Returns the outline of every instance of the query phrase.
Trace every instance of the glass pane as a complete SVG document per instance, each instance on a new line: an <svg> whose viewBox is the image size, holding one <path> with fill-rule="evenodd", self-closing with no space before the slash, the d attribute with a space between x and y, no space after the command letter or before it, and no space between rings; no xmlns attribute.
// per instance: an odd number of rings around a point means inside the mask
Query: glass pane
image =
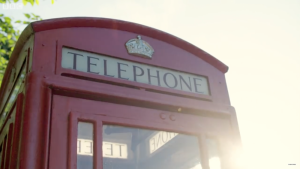
<svg viewBox="0 0 300 169"><path fill-rule="evenodd" d="M209 163L210 169L221 169L221 165L220 158L219 154L218 145L216 141L217 140L211 139L208 138L207 140L207 144L209 156Z"/></svg>
<svg viewBox="0 0 300 169"><path fill-rule="evenodd" d="M78 124L78 130L77 149L77 169L93 169L93 125L92 123L80 122Z"/></svg>
<svg viewBox="0 0 300 169"><path fill-rule="evenodd" d="M21 91L20 89L22 85L24 85L23 81L25 77L26 72L26 68L24 66L19 77L18 78L16 83L15 84L15 85L12 90L10 97L9 96L8 101L5 106L4 111L2 115L4 117L6 117L7 116L17 97L17 96ZM4 123L5 118L1 118L0 122L0 126L1 128Z"/></svg>
<svg viewBox="0 0 300 169"><path fill-rule="evenodd" d="M109 125L103 125L103 169L202 169L200 161L200 156L198 142L198 137L170 132L143 129Z"/></svg>

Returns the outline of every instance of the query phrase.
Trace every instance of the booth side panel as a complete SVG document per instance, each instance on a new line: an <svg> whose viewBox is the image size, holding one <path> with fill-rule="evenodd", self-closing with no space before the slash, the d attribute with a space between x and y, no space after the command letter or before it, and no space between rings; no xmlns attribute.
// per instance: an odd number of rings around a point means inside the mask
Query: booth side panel
<svg viewBox="0 0 300 169"><path fill-rule="evenodd" d="M27 66L25 62L25 58L29 66L31 65L32 52L33 50L34 44L34 35L31 35L30 37L24 45L21 51L20 52L18 57L16 61L11 69L8 69L5 71L9 71L9 77L7 81L2 81L1 88L1 89L4 88L2 95L1 93L0 103L0 107L1 113L3 112L10 95L14 86L18 79L18 76L21 72L22 68Z"/></svg>

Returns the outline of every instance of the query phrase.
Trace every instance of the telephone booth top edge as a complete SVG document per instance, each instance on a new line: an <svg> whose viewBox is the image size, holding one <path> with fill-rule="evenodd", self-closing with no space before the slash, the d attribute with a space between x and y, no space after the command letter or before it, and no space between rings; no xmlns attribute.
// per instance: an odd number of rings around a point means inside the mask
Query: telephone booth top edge
<svg viewBox="0 0 300 169"><path fill-rule="evenodd" d="M39 32L49 31L57 29L68 28L101 28L131 32L137 34L139 34L153 38L179 48L193 55L198 57L224 74L228 71L228 67L220 61L201 49L177 37L162 31L152 28L138 24L119 20L102 18L80 17L72 17L70 18L65 18L51 19L43 21L34 22L28 25L22 33L19 39L16 44L13 52L4 75L3 82L2 86L0 90L0 99L3 99L6 87L6 83L9 79L9 72L14 66L19 57L19 55L24 46L31 36ZM32 47L37 46L35 36L32 40ZM34 51L31 51L32 56ZM225 82L225 76L224 79Z"/></svg>

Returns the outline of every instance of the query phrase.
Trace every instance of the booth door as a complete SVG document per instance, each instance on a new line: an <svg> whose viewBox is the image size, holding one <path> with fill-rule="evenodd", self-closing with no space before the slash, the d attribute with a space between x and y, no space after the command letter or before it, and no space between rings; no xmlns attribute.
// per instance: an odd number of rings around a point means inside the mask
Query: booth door
<svg viewBox="0 0 300 169"><path fill-rule="evenodd" d="M152 169L202 169L205 160L203 150L205 148L204 144L201 140L201 133L205 128L199 124L199 118L195 115L182 114L150 109L104 102L81 99L54 95L52 108L50 153L49 164L49 169Z"/></svg>

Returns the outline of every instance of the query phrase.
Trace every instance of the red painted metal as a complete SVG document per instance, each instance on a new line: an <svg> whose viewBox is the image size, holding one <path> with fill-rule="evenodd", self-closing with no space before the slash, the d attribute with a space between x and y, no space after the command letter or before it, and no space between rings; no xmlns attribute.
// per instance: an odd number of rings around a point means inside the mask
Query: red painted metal
<svg viewBox="0 0 300 169"><path fill-rule="evenodd" d="M96 18L62 18L33 23L26 28L17 43L8 66L8 70L13 67L27 39L34 34L34 44L27 50L28 56L33 53L31 72L27 71L24 91L25 95L19 95L16 105L16 116L13 140L21 140L21 145L17 141L13 141L12 164L9 169L14 169L17 165L21 169L51 169L76 168L76 152L77 124L78 120L85 120L93 122L97 135L95 139L97 143L95 147L95 168L102 168L102 147L100 143L102 139L102 124L115 124L152 129L178 132L196 135L199 139L199 143L203 159L203 169L209 169L208 159L204 140L206 136L214 136L226 143L221 146L223 152L230 151L230 142L240 146L240 137L235 112L230 102L224 74L228 67L202 50L176 37L158 30L137 24L115 20ZM130 61L203 76L207 77L209 81L210 95L202 95L123 80L61 68L62 47L69 47L75 49L104 55ZM155 51L152 60L129 55L124 45L129 39L135 38L139 34L146 41L152 45ZM10 73L6 71L0 93L0 100L2 100L7 89L7 83ZM226 157L225 167L231 166Z"/></svg>
<svg viewBox="0 0 300 169"><path fill-rule="evenodd" d="M145 128L157 130L162 130L197 135L200 139L204 133L206 133L205 129L216 124L201 124L201 120L197 119L195 115L184 115L179 113L175 113L179 120L174 121L167 119L161 120L160 115L161 111L151 109L139 108L130 106L111 104L113 103L104 103L96 101L92 101L61 96L55 96L53 101L53 112L52 117L57 120L54 127L53 125L52 131L50 162L50 169L56 167L61 168L66 165L68 160L69 169L76 167L76 155L77 125L77 121L81 120L91 122L99 127L96 132L99 141L95 141L98 152L94 158L101 159L101 158L97 156L102 156L100 146L102 142L101 135L102 137L102 124L111 124ZM66 128L66 121L70 121L69 128ZM100 168L102 168L102 163L95 164ZM202 160L207 161L207 159L204 155ZM171 115L169 111L164 113ZM67 147L71 147L66 151L65 151ZM188 121L191 123L184 123ZM67 136L69 132L69 138Z"/></svg>
<svg viewBox="0 0 300 169"><path fill-rule="evenodd" d="M74 30L79 28L83 28L84 33L87 28L91 29L94 28L98 28L115 30L119 30L124 33L129 32L133 32L136 34L141 34L149 37L166 43L174 46L188 52L201 59L213 66L219 70L223 73L227 72L228 68L227 66L206 52L187 42L174 36L169 34L152 28L137 24L118 20L99 18L77 18L64 18L47 20L45 21L35 22L27 26L25 30L22 33L17 43L13 52L6 70L10 70L13 66L16 61L21 50L30 35L42 32L46 32L49 30L53 31L56 30L63 30L67 28L70 28ZM58 36L63 39L68 39L67 34L58 32L53 34ZM8 79L9 73L10 72L6 71L3 80L4 87ZM81 39L81 33L78 33L74 36L73 34L73 39ZM2 88L0 89L0 101L4 95L1 95L6 89ZM49 44L39 43L38 42L39 46L43 44L44 48L43 50L49 46ZM44 58L43 60L48 63L51 62L50 58ZM43 39L54 37L50 35L51 36L43 36ZM175 60L179 63L185 63L180 60ZM52 50L54 55L56 54L54 47ZM99 42L99 38L97 38L98 44ZM84 43L80 43L80 45L84 45ZM164 63L161 65L169 65ZM93 44L91 41L89 45ZM110 46L104 45L108 48Z"/></svg>
<svg viewBox="0 0 300 169"><path fill-rule="evenodd" d="M76 153L77 147L77 143L78 123L80 121L93 123L94 129L94 138L93 138L95 143L93 149L94 154L93 155L93 163L94 169L101 169L103 168L102 161L103 161L102 156L102 121L98 120L100 119L92 116L78 113L72 111L69 115L69 132L68 149L68 169L73 169L77 167L77 151Z"/></svg>
<svg viewBox="0 0 300 169"><path fill-rule="evenodd" d="M4 168L6 155L7 140L7 135L4 139L4 141L2 145L2 156L1 159L2 157L1 164L1 168Z"/></svg>
<svg viewBox="0 0 300 169"><path fill-rule="evenodd" d="M38 78L30 73L27 77L27 83L25 101L25 108L23 113L22 126L22 144L20 154L20 169L39 169L47 167L47 152L49 136L49 121L48 117L50 116L49 111L48 102L47 87L42 84L42 78Z"/></svg>
<svg viewBox="0 0 300 169"><path fill-rule="evenodd" d="M6 153L5 164L4 169L8 169L10 165L11 153L12 145L13 129L14 126L13 123L10 123L7 136L7 140Z"/></svg>
<svg viewBox="0 0 300 169"><path fill-rule="evenodd" d="M20 142L21 126L22 115L23 105L23 101L24 97L23 93L20 93L17 98L16 105L16 110L14 126L13 135L12 152L10 165L10 169L16 169L18 162L18 156L20 145L19 147Z"/></svg>
<svg viewBox="0 0 300 169"><path fill-rule="evenodd" d="M77 77L78 78L90 79L94 81L108 81L116 83L123 84L155 91L185 96L188 97L212 101L217 103L226 104L230 104L226 84L225 78L223 73L215 69L210 65L188 52L157 40L145 37L146 41L153 45L156 51L152 60L132 56L128 54L124 46L126 40L130 39L136 36L136 33L124 32L116 32L112 30L105 30L91 29L87 32L84 28L77 28L75 29L52 30L51 32L42 32L36 35L36 45L45 44L45 46L35 49L33 54L37 57L43 56L43 59L36 58L34 70L39 72L43 72L53 74ZM201 95L188 92L165 88L129 81L101 76L90 73L87 73L61 68L62 47L64 46L74 48L80 50L88 51L93 53L97 53L115 57L126 60L180 71L215 78L209 78L210 95ZM56 61L56 65L48 64ZM63 34L65 38L58 38ZM116 33L118 38L113 39ZM107 39L104 41L99 41L99 39ZM51 57L57 54L57 58ZM87 41L90 43L81 43Z"/></svg>
<svg viewBox="0 0 300 169"><path fill-rule="evenodd" d="M44 110L46 115L44 117L45 127L44 132L42 138L43 139L45 143L43 144L46 146L43 153L45 157L45 162L42 168L49 168L49 158L50 140L49 140L51 137L50 133L51 123L51 116L52 112L51 108L52 102L52 98L53 94L51 89L48 87L46 87L44 86L43 90L45 94L44 99L44 105L43 103Z"/></svg>
<svg viewBox="0 0 300 169"><path fill-rule="evenodd" d="M77 147L77 142L78 124L78 118L76 115L74 118L74 113L70 113L69 122L69 126L68 130L69 130L68 146L68 169L78 168L77 167L77 151L76 153ZM95 124L96 122L93 121L93 119L87 119L90 121ZM94 146L95 148L95 145Z"/></svg>
<svg viewBox="0 0 300 169"><path fill-rule="evenodd" d="M0 133L3 133L5 128L7 127L9 120L9 118L6 118L6 119L3 124L0 130ZM11 110L9 112L6 116L9 117L11 117L12 114L14 110L16 104L15 102L12 106Z"/></svg>
<svg viewBox="0 0 300 169"><path fill-rule="evenodd" d="M218 69L224 73L227 72L228 68L227 66L215 58L210 55L206 52L187 42L181 39L162 31L152 28L138 24L123 21L119 20L115 20L102 18L86 18L75 17L71 18L51 19L46 21L36 22L32 23L32 28L34 32L38 32L56 29L66 28L75 27L73 28L82 27L97 28L101 28L131 32L136 32L134 33L145 35L152 38L160 40L178 47L190 52L204 60L214 66Z"/></svg>
<svg viewBox="0 0 300 169"><path fill-rule="evenodd" d="M54 76L46 76L44 83L54 88L58 88L65 91L76 91L80 93L84 93L85 98L86 97L98 95L104 97L112 96L126 100L143 101L149 103L153 103L163 105L167 105L172 106L177 108L176 111L179 107L183 108L188 108L198 110L205 110L213 113L214 112L222 113L226 115L230 116L230 105L214 104L210 102L206 102L192 99L188 98L183 98L145 91L117 86L115 86L103 83L89 82L88 83L84 80L80 80L76 79L76 84L74 79ZM32 76L40 76L37 74L32 74Z"/></svg>

